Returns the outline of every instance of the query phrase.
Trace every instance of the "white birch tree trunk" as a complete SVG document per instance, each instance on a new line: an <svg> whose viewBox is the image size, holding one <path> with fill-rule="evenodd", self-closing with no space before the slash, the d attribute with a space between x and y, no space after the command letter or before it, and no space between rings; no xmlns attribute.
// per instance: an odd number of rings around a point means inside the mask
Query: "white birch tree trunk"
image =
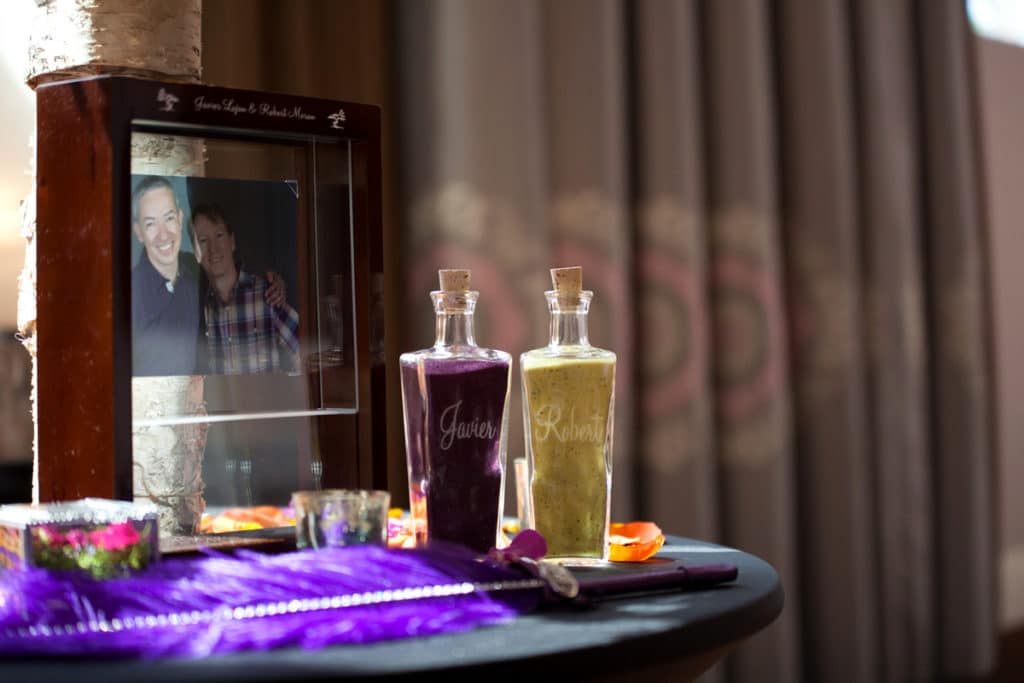
<svg viewBox="0 0 1024 683"><path fill-rule="evenodd" d="M30 36L28 83L32 88L50 81L101 74L133 75L198 83L201 71L201 0L38 0ZM161 533L193 533L203 510L201 468L206 436L206 424L139 428L133 431L134 463L136 498L148 497L162 507ZM133 418L204 414L203 377L134 378L132 388ZM132 172L166 175L203 175L203 149L201 143L190 144L165 136L134 136ZM35 192L24 201L23 232L26 242L25 267L19 279L18 325L32 359L32 386L33 421L37 425L36 350L41 341L36 336L36 287ZM33 500L38 502L38 431L36 427L34 454Z"/></svg>

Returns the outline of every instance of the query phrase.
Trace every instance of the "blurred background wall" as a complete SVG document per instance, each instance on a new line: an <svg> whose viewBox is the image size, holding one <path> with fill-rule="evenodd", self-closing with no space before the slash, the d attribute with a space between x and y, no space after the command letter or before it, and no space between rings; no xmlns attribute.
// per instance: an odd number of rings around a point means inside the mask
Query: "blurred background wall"
<svg viewBox="0 0 1024 683"><path fill-rule="evenodd" d="M1024 79L1024 45L982 38L978 40L978 86L984 145L989 244L991 259L991 288L993 315L995 381L997 420L998 466L1002 560L1002 620L1004 624L1024 625L1024 502L1019 493L1024 474L1024 363L1020 351L1024 346L1024 307L1021 296L1024 279L1019 265L1024 252L1024 141L1024 88L1011 85Z"/></svg>

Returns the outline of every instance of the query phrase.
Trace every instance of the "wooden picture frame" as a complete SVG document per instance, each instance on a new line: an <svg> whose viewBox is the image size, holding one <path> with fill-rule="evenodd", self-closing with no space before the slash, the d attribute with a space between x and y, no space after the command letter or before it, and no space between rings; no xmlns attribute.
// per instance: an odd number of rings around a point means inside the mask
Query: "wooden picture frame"
<svg viewBox="0 0 1024 683"><path fill-rule="evenodd" d="M353 341L346 361L344 386L351 386L353 409L339 414L315 404L307 411L322 473L317 484L326 487L387 488L383 342L380 111L376 106L112 75L45 84L37 88L37 186L38 476L40 501L71 500L89 496L122 499L133 498L132 413L132 277L131 248L132 135L141 132L215 140L278 144L311 150L295 168L316 199L300 203L299 272L312 273L318 264L309 262L344 243L347 253L328 253L327 257L351 261L351 276L336 285ZM312 322L321 304L317 274L302 275L294 293L308 312L301 335L313 340ZM330 154L317 159L315 149L340 149L346 184L328 182ZM315 256L307 248L311 228L317 232ZM247 380L259 392L260 377ZM333 202L344 209L322 209Z"/></svg>

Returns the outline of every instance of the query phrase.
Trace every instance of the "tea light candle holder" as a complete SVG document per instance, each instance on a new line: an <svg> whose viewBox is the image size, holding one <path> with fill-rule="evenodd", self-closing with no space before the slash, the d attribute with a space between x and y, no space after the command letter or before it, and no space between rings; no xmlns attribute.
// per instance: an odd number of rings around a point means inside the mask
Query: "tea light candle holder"
<svg viewBox="0 0 1024 683"><path fill-rule="evenodd" d="M373 544L386 546L388 514L390 495L387 491L369 490L326 489L315 491L295 491L291 499L296 521L295 530L297 548L302 549L315 549L362 544Z"/></svg>

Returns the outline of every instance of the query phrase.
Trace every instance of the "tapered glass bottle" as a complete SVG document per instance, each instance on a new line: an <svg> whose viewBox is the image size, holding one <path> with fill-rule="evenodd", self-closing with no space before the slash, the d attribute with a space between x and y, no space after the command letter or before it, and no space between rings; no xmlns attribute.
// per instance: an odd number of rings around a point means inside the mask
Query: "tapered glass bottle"
<svg viewBox="0 0 1024 683"><path fill-rule="evenodd" d="M440 272L442 289L430 293L435 308L436 336L434 347L401 355L400 362L412 525L417 545L426 545L435 540L459 543L482 553L500 544L507 437L507 415L511 358L505 351L482 348L475 343L474 314L479 292L469 290L469 270L444 270Z"/></svg>
<svg viewBox="0 0 1024 683"><path fill-rule="evenodd" d="M612 475L613 417L616 356L613 352L591 346L588 333L588 315L593 293L582 289L580 268L564 268L551 271L555 289L545 293L550 313L550 340L547 346L525 352L521 357L524 419L530 484L529 490L533 527L547 539L548 558L561 560L567 564L591 564L607 560L609 509Z"/></svg>

